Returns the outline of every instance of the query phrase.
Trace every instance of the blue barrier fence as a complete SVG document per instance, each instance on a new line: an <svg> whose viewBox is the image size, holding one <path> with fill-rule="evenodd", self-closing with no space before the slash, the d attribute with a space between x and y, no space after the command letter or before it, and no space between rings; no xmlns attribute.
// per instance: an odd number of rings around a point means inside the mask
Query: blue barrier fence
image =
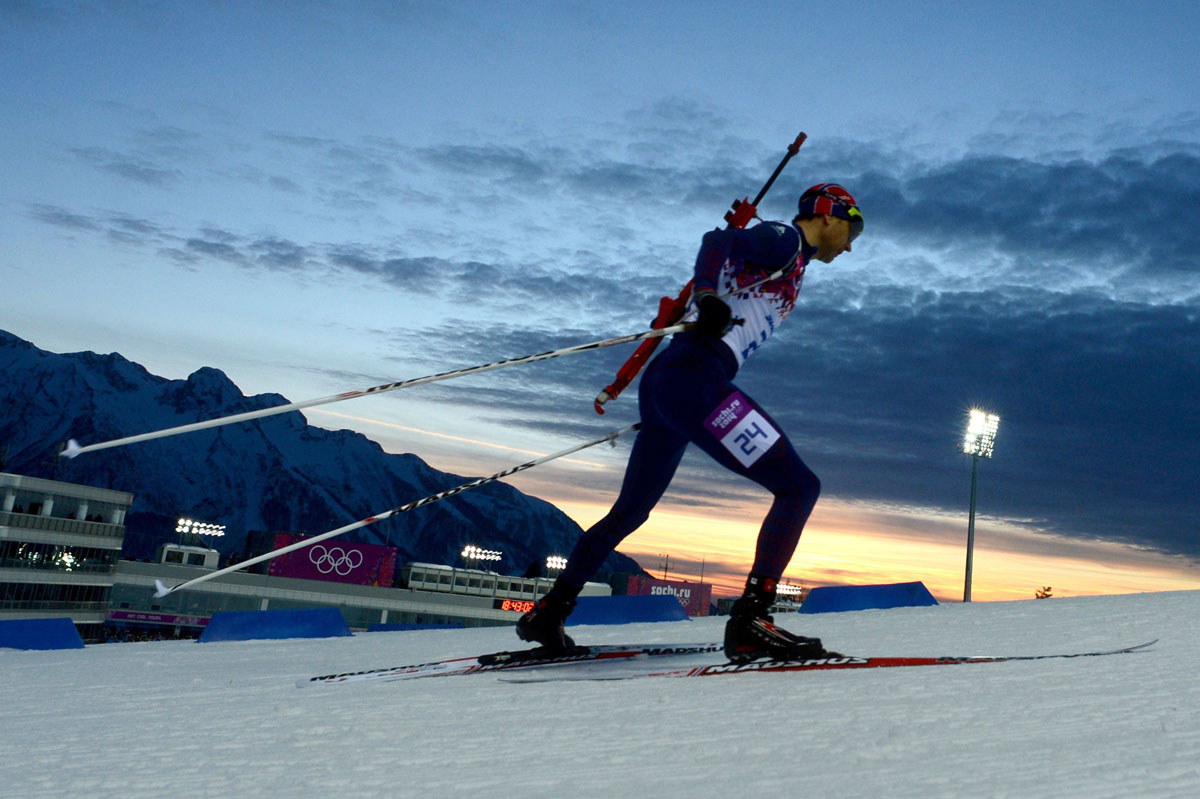
<svg viewBox="0 0 1200 799"><path fill-rule="evenodd" d="M318 638L348 636L352 634L340 610L336 608L316 608L312 609L251 611L219 611L214 613L208 625L199 638L198 642L233 641L263 639Z"/></svg>
<svg viewBox="0 0 1200 799"><path fill-rule="evenodd" d="M876 585L848 586L833 586L813 588L800 608L801 613L817 613L916 606L930 606L939 604L922 582L916 582Z"/></svg>
<svg viewBox="0 0 1200 799"><path fill-rule="evenodd" d="M7 648L29 650L51 650L84 648L84 644L71 618L50 618L48 619L20 619L0 621L0 648Z"/></svg>

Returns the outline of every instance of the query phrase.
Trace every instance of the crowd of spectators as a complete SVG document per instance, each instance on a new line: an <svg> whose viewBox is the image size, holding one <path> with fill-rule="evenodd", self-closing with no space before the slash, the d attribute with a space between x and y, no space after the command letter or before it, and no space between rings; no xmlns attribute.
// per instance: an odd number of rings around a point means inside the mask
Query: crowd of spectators
<svg viewBox="0 0 1200 799"><path fill-rule="evenodd" d="M133 626L125 624L106 623L102 628L99 643L117 643L140 642L172 640L193 640L199 637L202 629L143 625L145 626Z"/></svg>
<svg viewBox="0 0 1200 799"><path fill-rule="evenodd" d="M19 514L40 515L42 506L38 503L32 503L28 512L25 509L23 505L19 504L15 505L11 512L15 514ZM86 515L84 521L103 523L106 521L100 513ZM77 518L75 512L70 512L64 518L73 520Z"/></svg>

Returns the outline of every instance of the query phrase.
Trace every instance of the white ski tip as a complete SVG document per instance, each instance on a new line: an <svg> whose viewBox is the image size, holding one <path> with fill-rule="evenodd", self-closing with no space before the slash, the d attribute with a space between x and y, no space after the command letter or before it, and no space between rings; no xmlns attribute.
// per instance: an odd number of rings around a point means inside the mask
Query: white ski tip
<svg viewBox="0 0 1200 799"><path fill-rule="evenodd" d="M81 453L82 448L78 442L72 438L68 442L64 450L59 455L72 459Z"/></svg>
<svg viewBox="0 0 1200 799"><path fill-rule="evenodd" d="M154 595L157 599L170 594L172 589L168 588L160 579L156 579L155 582L156 590Z"/></svg>

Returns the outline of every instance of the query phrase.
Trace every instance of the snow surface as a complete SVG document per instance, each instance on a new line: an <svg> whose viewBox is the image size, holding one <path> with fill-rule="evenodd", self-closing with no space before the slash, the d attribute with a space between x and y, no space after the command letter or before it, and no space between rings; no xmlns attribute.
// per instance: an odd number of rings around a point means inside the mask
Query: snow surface
<svg viewBox="0 0 1200 799"><path fill-rule="evenodd" d="M822 636L830 647L854 654L921 655L1036 654L1110 648L1161 638L1151 651L1098 658L906 669L518 685L501 683L494 674L386 683L297 688L296 680L319 674L428 661L517 646L511 628L375 633L337 639L220 643L164 642L102 645L57 653L0 650L0 795L7 797L245 797L671 797L748 796L927 797L1200 797L1199 592L1176 592L777 617L790 630ZM721 638L723 618L671 623L572 628L584 642L699 642Z"/></svg>

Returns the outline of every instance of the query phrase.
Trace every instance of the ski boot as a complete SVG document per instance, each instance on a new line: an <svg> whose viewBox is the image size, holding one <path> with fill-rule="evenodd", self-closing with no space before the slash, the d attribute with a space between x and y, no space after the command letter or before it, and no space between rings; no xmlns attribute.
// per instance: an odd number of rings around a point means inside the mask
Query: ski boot
<svg viewBox="0 0 1200 799"><path fill-rule="evenodd" d="M731 610L725 633L724 646L725 655L733 662L742 663L762 658L779 661L793 661L815 659L833 656L824 649L820 639L797 636L773 624L773 618L767 613L775 600L776 580L750 574L743 596L737 600Z"/></svg>
<svg viewBox="0 0 1200 799"><path fill-rule="evenodd" d="M566 652L577 649L573 639L565 633L564 622L577 604L574 599L564 599L553 587L548 593L538 600L534 607L523 615L517 622L516 628L517 636L523 640L539 644L548 652Z"/></svg>

